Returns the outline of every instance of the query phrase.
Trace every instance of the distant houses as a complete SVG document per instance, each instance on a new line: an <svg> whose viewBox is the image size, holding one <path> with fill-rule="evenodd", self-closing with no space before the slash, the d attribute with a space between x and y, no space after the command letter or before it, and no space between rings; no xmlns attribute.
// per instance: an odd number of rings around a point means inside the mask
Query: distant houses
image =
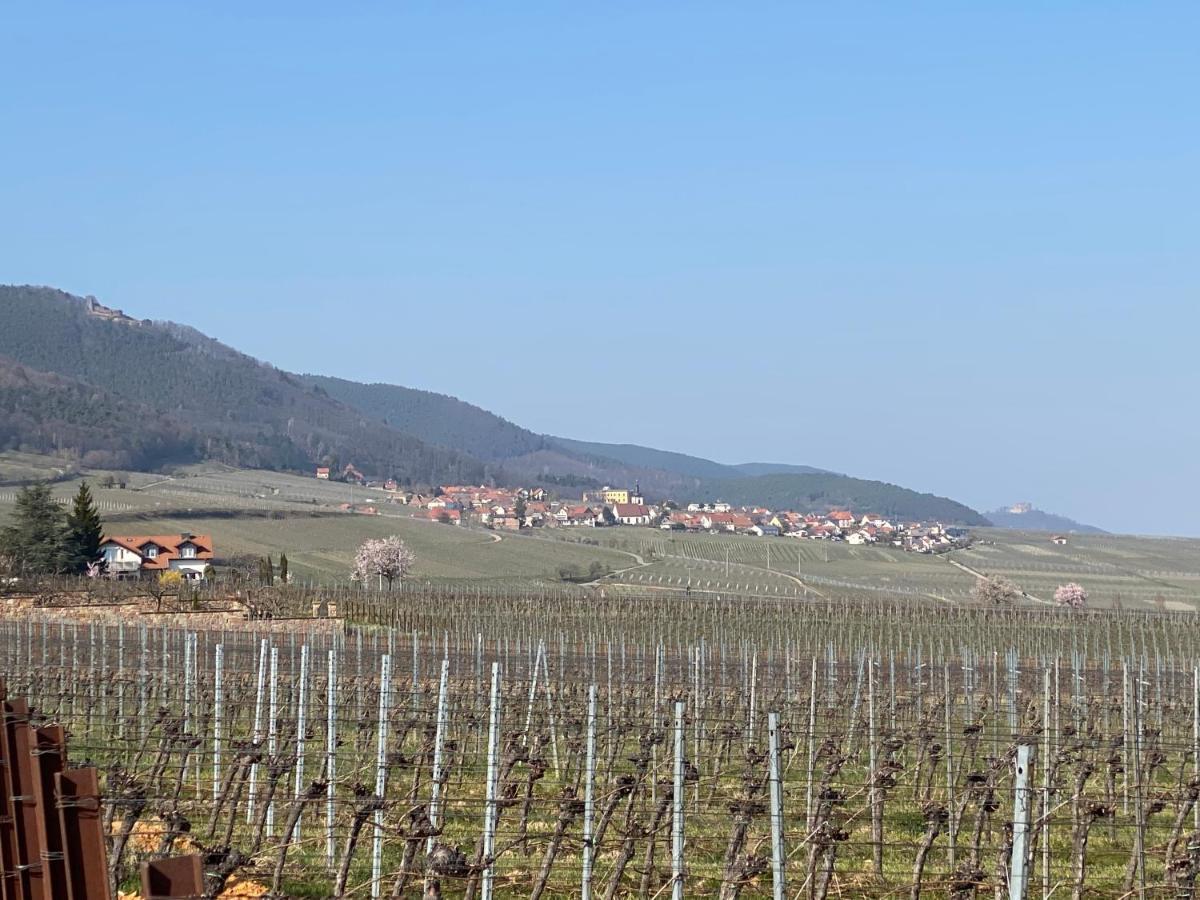
<svg viewBox="0 0 1200 900"><path fill-rule="evenodd" d="M881 545L922 553L936 553L964 543L966 532L934 522L905 522L874 513L835 508L824 513L803 513L792 510L772 510L762 506L736 508L725 502L689 502L683 509L668 501L662 504L647 502L637 485L632 489L607 486L600 490L584 492L581 503L551 498L543 488L505 488L465 485L443 485L430 496L409 493L399 500L415 507L414 516L456 525L473 524L501 531L548 528L652 527L671 532L751 535L755 537L839 541L855 546Z"/></svg>

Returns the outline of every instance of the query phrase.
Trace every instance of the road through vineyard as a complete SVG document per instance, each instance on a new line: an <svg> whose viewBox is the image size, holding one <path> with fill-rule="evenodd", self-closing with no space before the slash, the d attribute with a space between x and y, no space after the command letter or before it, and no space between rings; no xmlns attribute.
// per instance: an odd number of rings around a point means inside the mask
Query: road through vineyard
<svg viewBox="0 0 1200 900"><path fill-rule="evenodd" d="M129 890L137 863L154 856L203 851L212 896L232 877L253 878L279 897L379 896L662 897L1004 896L1023 878L1027 896L1191 896L1200 863L1197 692L1200 620L1190 614L972 608L905 602L687 598L473 597L390 599L385 618L396 627L329 628L318 621L247 622L223 630L163 628L150 615L95 624L49 609L0 624L0 664L11 694L26 696L42 717L67 726L70 758L102 767L114 884Z"/></svg>

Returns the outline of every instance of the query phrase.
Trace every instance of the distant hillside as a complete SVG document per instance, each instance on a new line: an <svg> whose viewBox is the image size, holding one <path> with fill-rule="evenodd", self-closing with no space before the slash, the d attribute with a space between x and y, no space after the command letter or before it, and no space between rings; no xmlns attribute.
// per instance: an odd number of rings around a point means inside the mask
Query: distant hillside
<svg viewBox="0 0 1200 900"><path fill-rule="evenodd" d="M704 482L701 499L713 501L723 500L736 505L760 504L772 508L789 508L799 511L823 512L834 509L848 509L858 512L873 512L890 517L979 526L990 524L987 519L971 508L952 500L925 493L920 493L888 483L830 474L775 474Z"/></svg>
<svg viewBox="0 0 1200 900"><path fill-rule="evenodd" d="M178 460L209 459L245 467L309 471L316 462L339 469L348 462L372 477L390 476L411 484L461 483L540 484L557 487L564 496L604 484L640 486L650 498L723 499L736 503L818 509L843 506L907 518L929 518L983 524L979 513L946 499L796 465L765 463L727 465L691 455L636 445L579 441L536 434L492 413L449 396L386 384L365 384L319 375L293 375L247 356L185 325L141 320L51 288L0 286L0 357L10 357L0 369L0 446L55 453L97 466L154 468Z"/></svg>
<svg viewBox="0 0 1200 900"><path fill-rule="evenodd" d="M422 483L444 480L482 481L491 474L483 463L457 451L433 447L411 436L378 423L294 376L266 365L185 327L89 315L84 300L49 288L0 286L0 352L22 365L81 381L123 400L135 402L203 434L202 457L248 467L306 469L315 461L352 462L362 470ZM142 428L151 433L161 424L145 418ZM137 441L137 428L132 429L130 441Z"/></svg>
<svg viewBox="0 0 1200 900"><path fill-rule="evenodd" d="M709 478L736 477L735 468L709 460L677 452L665 451L632 444L616 444L582 441L558 437L550 439L559 446L575 453L617 461L626 465L646 469L655 469L691 478Z"/></svg>
<svg viewBox="0 0 1200 900"><path fill-rule="evenodd" d="M482 460L494 462L546 449L547 439L481 408L446 395L394 385L377 383L365 384L321 375L302 375L303 380L320 388L333 398L391 426L432 444L456 449Z"/></svg>
<svg viewBox="0 0 1200 900"><path fill-rule="evenodd" d="M665 451L634 444L616 444L582 441L558 437L553 437L551 441L561 447L578 454L618 461L627 465L644 469L658 470L692 479L732 478L768 474L817 474L825 471L811 466L768 463L723 464L707 459L677 452Z"/></svg>
<svg viewBox="0 0 1200 900"><path fill-rule="evenodd" d="M804 465L753 462L731 466L740 474L749 477L774 474L836 474L826 470Z"/></svg>
<svg viewBox="0 0 1200 900"><path fill-rule="evenodd" d="M1018 504L1013 507L1002 508L987 512L986 517L997 527L1024 530L1069 533L1102 534L1108 533L1099 528L1077 522L1067 517L1039 510L1028 504Z"/></svg>
<svg viewBox="0 0 1200 900"><path fill-rule="evenodd" d="M8 358L0 356L0 449L70 456L85 466L114 469L153 469L165 464L188 463L200 459L200 441L194 430L133 401L124 400L82 382L28 368Z"/></svg>

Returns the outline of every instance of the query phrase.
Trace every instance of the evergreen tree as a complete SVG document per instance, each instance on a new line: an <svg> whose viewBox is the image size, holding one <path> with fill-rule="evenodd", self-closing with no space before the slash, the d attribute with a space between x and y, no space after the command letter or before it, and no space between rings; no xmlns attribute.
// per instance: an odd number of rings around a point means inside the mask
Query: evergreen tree
<svg viewBox="0 0 1200 900"><path fill-rule="evenodd" d="M281 553L279 563L279 580L281 584L286 585L288 582L288 560L285 553Z"/></svg>
<svg viewBox="0 0 1200 900"><path fill-rule="evenodd" d="M87 565L98 560L100 543L102 538L103 523L86 481L82 481L74 498L72 508L66 519L66 551L70 570L78 574L86 571Z"/></svg>
<svg viewBox="0 0 1200 900"><path fill-rule="evenodd" d="M42 483L25 487L18 493L11 524L0 531L0 554L7 558L13 571L21 575L41 575L60 574L68 570L67 533L62 510L52 496L49 484Z"/></svg>

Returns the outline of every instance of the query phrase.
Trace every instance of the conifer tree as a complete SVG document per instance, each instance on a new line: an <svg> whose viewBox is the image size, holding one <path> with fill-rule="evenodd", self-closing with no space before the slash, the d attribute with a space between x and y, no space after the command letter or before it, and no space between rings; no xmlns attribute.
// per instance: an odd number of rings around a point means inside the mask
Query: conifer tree
<svg viewBox="0 0 1200 900"><path fill-rule="evenodd" d="M70 571L78 574L84 572L89 564L98 560L100 544L102 538L103 524L87 482L82 481L74 498L72 508L66 519L66 553Z"/></svg>
<svg viewBox="0 0 1200 900"><path fill-rule="evenodd" d="M0 532L0 554L6 558L11 569L17 574L27 576L61 574L69 569L66 527L62 510L53 497L49 484L39 483L23 488L17 495L11 523Z"/></svg>
<svg viewBox="0 0 1200 900"><path fill-rule="evenodd" d="M281 584L286 585L288 582L288 560L285 553L281 553L279 563L279 580Z"/></svg>

